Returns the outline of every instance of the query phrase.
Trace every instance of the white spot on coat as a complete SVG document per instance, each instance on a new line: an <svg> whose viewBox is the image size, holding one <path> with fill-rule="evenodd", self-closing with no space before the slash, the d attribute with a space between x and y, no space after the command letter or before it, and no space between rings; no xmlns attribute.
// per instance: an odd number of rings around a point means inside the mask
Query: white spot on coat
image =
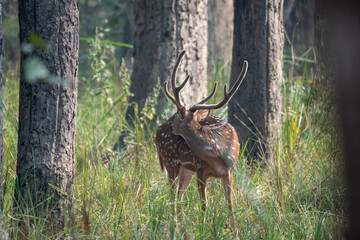
<svg viewBox="0 0 360 240"><path fill-rule="evenodd" d="M213 149L213 148L209 146L205 146L204 149L210 151L214 150Z"/></svg>

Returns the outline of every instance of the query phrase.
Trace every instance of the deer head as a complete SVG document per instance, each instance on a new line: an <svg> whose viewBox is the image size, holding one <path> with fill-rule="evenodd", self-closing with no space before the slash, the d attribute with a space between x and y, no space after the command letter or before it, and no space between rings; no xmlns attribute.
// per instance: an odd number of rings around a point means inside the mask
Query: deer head
<svg viewBox="0 0 360 240"><path fill-rule="evenodd" d="M216 119L215 124L202 124L203 120L208 116L210 110L221 108L229 102L239 88L246 74L248 65L247 61L244 61L243 68L241 73L230 91L227 91L227 85L224 86L224 98L217 104L205 104L215 93L217 85L216 82L213 90L210 95L200 102L192 107L188 110L178 102L176 102L178 110L174 117L172 125L173 134L182 136L195 154L205 161L211 162L215 159L221 159L225 162L227 167L233 167L238 154L236 154L239 144L237 135L235 129L229 124L220 119ZM169 98L179 99L179 97L172 97L167 89L167 83L164 84L165 91ZM178 94L187 81L188 77L179 88L173 91ZM172 78L173 85L177 86Z"/></svg>

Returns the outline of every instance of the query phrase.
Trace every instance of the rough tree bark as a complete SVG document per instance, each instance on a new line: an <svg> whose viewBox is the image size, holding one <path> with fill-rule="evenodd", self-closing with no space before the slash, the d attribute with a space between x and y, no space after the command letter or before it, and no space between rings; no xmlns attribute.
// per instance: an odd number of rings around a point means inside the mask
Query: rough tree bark
<svg viewBox="0 0 360 240"><path fill-rule="evenodd" d="M46 214L54 214L54 218L47 218L56 221L56 227L62 229L64 222L63 217L55 218L66 211L71 203L74 177L75 127L76 119L79 38L79 14L76 0L51 0L47 1L35 0L21 0L19 4L20 38L22 46L21 63L18 146L16 192L15 190L16 207L22 209L33 206L37 206L34 210L36 214L40 214L48 207ZM34 59L39 59L45 66L49 72L45 79L32 79L34 82L29 82L31 76L24 69L25 64ZM46 46L40 46L30 53L25 51L27 44L31 44L30 38L31 34L43 40ZM49 201L48 196L53 196Z"/></svg>
<svg viewBox="0 0 360 240"><path fill-rule="evenodd" d="M191 75L190 83L182 91L182 99L187 103L191 103L199 100L206 95L207 72L207 1L199 0L191 1L157 1L139 0L134 3L134 18L136 27L135 31L134 48L134 61L131 90L135 94L131 101L138 103L139 110L143 107L147 97L151 95L159 77L161 84L170 79L171 70L179 53L184 48L187 52L181 64L182 73L178 74L180 79L184 79L187 73ZM168 102L164 94L160 94L159 99L158 113L161 113Z"/></svg>
<svg viewBox="0 0 360 240"><path fill-rule="evenodd" d="M208 35L209 57L209 68L214 68L217 63L229 66L231 62L232 56L233 32L233 18L234 20L233 0L208 0Z"/></svg>
<svg viewBox="0 0 360 240"><path fill-rule="evenodd" d="M248 60L249 66L246 78L243 82L241 87L234 97L234 101L229 102L229 122L236 128L239 138L243 145L248 140L247 150L253 157L269 159L274 152L272 147L276 146L276 138L281 136L281 89L282 67L282 59L284 40L283 17L283 0L250 1L242 0L234 0L234 38L231 77L231 84L233 84L241 70L243 60ZM239 120L244 121L245 127Z"/></svg>
<svg viewBox="0 0 360 240"><path fill-rule="evenodd" d="M171 70L179 53L184 49L186 50L186 56L184 57L178 72L179 79L184 79L187 74L191 75L189 82L182 91L181 96L185 104L190 104L198 101L206 95L207 91L207 6L207 0L182 1L158 0L154 1L144 0L134 0L134 13L135 31L133 55L134 59L133 69L131 79L131 91L134 95L129 102L137 103L139 111L144 107L146 99L152 96L154 88L159 78L161 84L170 80ZM162 90L158 98L158 103L156 111L157 115L161 114L167 105L168 100ZM134 113L134 106L130 106L126 114L126 118L130 123ZM122 145L122 136L120 136L119 144Z"/></svg>

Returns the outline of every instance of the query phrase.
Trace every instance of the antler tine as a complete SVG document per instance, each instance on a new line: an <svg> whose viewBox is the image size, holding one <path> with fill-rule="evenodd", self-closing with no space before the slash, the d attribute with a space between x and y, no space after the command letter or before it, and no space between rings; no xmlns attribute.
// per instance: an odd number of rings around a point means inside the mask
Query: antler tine
<svg viewBox="0 0 360 240"><path fill-rule="evenodd" d="M174 104L177 105L175 98L169 93L167 85L168 85L168 83L166 80L164 83L164 90L169 99L173 101L172 102L176 103Z"/></svg>
<svg viewBox="0 0 360 240"><path fill-rule="evenodd" d="M178 109L181 105L179 94L180 91L185 85L189 79L190 76L187 76L183 83L178 87L176 85L176 73L179 65L182 59L185 54L185 52L187 51L183 50L182 51L179 55L176 62L172 72L172 76L171 78L173 91L175 96L176 104L178 107Z"/></svg>
<svg viewBox="0 0 360 240"><path fill-rule="evenodd" d="M186 51L184 50L183 49L181 53L180 53L174 66L173 69L171 77L171 81L173 89L173 91L176 87L176 75L177 69L180 63L180 62L185 54Z"/></svg>
<svg viewBox="0 0 360 240"><path fill-rule="evenodd" d="M197 106L199 104L203 104L210 100L213 96L215 93L217 88L217 84L218 84L216 81L213 89L209 96L204 99L198 103L197 102Z"/></svg>
<svg viewBox="0 0 360 240"><path fill-rule="evenodd" d="M195 105L190 108L190 111L195 112L196 110L203 109L217 109L228 103L234 95L240 86L242 82L245 77L247 70L248 66L248 62L245 60L243 64L243 67L241 72L233 86L230 90L231 91L227 92L227 85L224 86L224 97L222 101L217 104L205 104L201 105L200 103Z"/></svg>
<svg viewBox="0 0 360 240"><path fill-rule="evenodd" d="M164 83L164 90L167 96L174 102L178 109L182 106L180 100L179 93L180 91L185 85L189 79L190 75L187 76L183 82L179 87L176 87L176 73L179 65L186 51L184 50L182 50L182 51L179 55L172 71L171 77L171 81L172 87L175 97L170 94L167 87L168 82L166 80Z"/></svg>
<svg viewBox="0 0 360 240"><path fill-rule="evenodd" d="M175 93L175 97L171 95L169 91L168 90L168 86L167 88L168 83L166 80L164 83L164 90L169 99L172 100L175 104L177 106L181 106L180 101L178 96L178 101L177 99L176 101L176 96L180 95L178 94L180 91L184 86L186 84L190 77L190 75L188 75L184 81L179 87L174 90Z"/></svg>

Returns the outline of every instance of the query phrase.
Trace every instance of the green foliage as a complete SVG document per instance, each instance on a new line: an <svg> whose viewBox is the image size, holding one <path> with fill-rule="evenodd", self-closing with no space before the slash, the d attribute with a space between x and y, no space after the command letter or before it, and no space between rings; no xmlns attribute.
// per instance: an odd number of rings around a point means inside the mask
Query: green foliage
<svg viewBox="0 0 360 240"><path fill-rule="evenodd" d="M80 75L77 121L74 194L73 201L74 226L61 232L49 234L47 222L31 215L31 211L16 213L26 215L25 222L30 232L30 239L51 239L72 236L77 239L168 239L172 238L209 239L232 239L237 237L241 239L339 239L345 222L343 197L344 187L341 175L342 168L337 133L334 127L335 118L332 94L325 80L321 82L315 81L311 62L301 59L296 60L284 70L285 76L283 83L282 135L274 145L277 152L276 162L263 168L246 164L243 157L244 148L234 171L234 213L237 231L231 233L227 227L230 223L221 180L210 179L208 183L208 207L205 214L205 222L201 221L201 211L200 200L195 181L191 183L182 203L184 210L182 219L175 220L172 211L174 203L169 197L170 190L166 175L160 170L152 132L144 131L145 125L154 118L157 95L160 91L160 84L155 87L153 97L149 98L144 109L136 111L141 113L141 117L135 116L133 126L126 123L124 117L130 95L130 74L124 62L118 63L114 57L114 46L102 43L100 32L90 44L87 55L81 59L90 66L86 75ZM17 146L18 83L9 72L5 72L4 99L4 144L3 191L2 200L5 226L14 238L22 236L18 231L18 221L12 210L14 189ZM123 128L128 130L127 149L121 152L114 152L110 150ZM218 68L212 78L223 84L228 78L226 72ZM214 103L222 98L222 91L218 91ZM221 110L215 115L223 115Z"/></svg>
<svg viewBox="0 0 360 240"><path fill-rule="evenodd" d="M141 114L140 118L141 122L146 122L150 121L154 119L154 115L156 115L156 112L157 100L160 93L160 90L162 87L160 83L160 80L158 79L157 83L154 89L153 94L149 94L151 95L146 99L145 104L142 110L141 109Z"/></svg>
<svg viewBox="0 0 360 240"><path fill-rule="evenodd" d="M120 65L114 56L115 47L111 45L107 44L104 45L102 40L103 34L96 31L95 38L91 40L87 55L85 57L86 59L85 64L90 65L89 71L84 76L80 77L80 87L85 87L87 92L94 96L95 95L105 95L106 100L110 105L117 104L121 104L123 110L124 109L129 96L131 96L130 89L130 74L128 70L123 59ZM114 85L120 85L121 92L114 99Z"/></svg>
<svg viewBox="0 0 360 240"><path fill-rule="evenodd" d="M36 82L40 79L45 79L49 78L50 74L49 71L38 57L32 57L28 59L27 59L24 64L24 75L26 80L31 83L35 83Z"/></svg>
<svg viewBox="0 0 360 240"><path fill-rule="evenodd" d="M50 51L49 46L43 39L36 34L31 32L29 35L29 42L21 44L22 52L29 56L24 60L23 71L24 77L27 82L32 83L48 83L56 85L56 84L60 84L64 86L71 87L66 80L54 75L50 74L50 72L41 59L37 55L32 55L38 51L42 51L46 52Z"/></svg>
<svg viewBox="0 0 360 240"><path fill-rule="evenodd" d="M123 43L119 42L110 41L106 40L101 40L100 43L103 44L108 45L112 45L122 47L133 48L133 45ZM88 42L92 42L96 41L96 39L90 38L88 38L80 37L80 40L83 41Z"/></svg>

